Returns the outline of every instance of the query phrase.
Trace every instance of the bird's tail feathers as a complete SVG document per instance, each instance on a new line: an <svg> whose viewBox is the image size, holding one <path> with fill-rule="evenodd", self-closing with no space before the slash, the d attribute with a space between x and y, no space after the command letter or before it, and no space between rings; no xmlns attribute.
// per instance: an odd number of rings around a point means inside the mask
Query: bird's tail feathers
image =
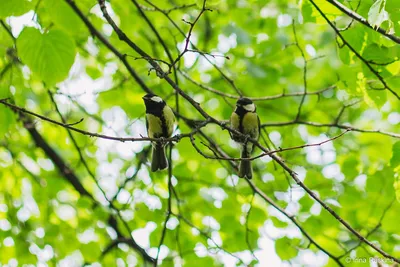
<svg viewBox="0 0 400 267"><path fill-rule="evenodd" d="M160 170L166 169L168 167L168 163L165 152L165 146L159 143L153 143L153 147L152 151L153 151L151 166L151 171L154 172Z"/></svg>
<svg viewBox="0 0 400 267"><path fill-rule="evenodd" d="M250 160L241 160L239 164L239 177L242 178L246 177L247 179L251 179L253 174L251 162ZM251 152L246 145L243 145L241 152L241 158L249 158L251 154Z"/></svg>

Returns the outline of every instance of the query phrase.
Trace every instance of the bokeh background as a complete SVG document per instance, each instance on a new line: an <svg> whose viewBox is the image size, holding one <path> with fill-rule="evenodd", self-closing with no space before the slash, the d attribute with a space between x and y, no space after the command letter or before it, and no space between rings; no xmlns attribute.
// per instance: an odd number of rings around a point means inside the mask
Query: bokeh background
<svg viewBox="0 0 400 267"><path fill-rule="evenodd" d="M189 134L204 118L187 99L181 96L151 63L156 62L185 94L197 102L207 114L220 121L228 120L236 101L241 95L253 98L262 124L260 144L270 150L293 148L276 154L320 200L375 246L394 257L400 257L398 217L400 206L396 197L400 160L399 43L384 36L400 34L400 1L355 1L229 0L188 1L84 0L14 0L0 2L0 99L0 127L0 266L152 266L155 259L163 266L379 266L369 257L378 257L385 266L394 263L349 231L319 203L275 160L267 156L254 160L254 177L251 183L237 177L235 167L238 162L203 157L239 157L239 148L230 138L228 130L211 122L194 135L197 151L189 138L183 138L167 151L172 162L170 170L151 174L149 166L149 142L125 142L94 137L91 133L120 138L145 137L145 109L141 98L148 89L161 96L177 112L178 124L175 134ZM384 29L384 35L364 25L337 8L339 4L367 19L367 24ZM123 40L104 17L104 10L125 36L150 57L144 57ZM11 109L5 102L25 110ZM71 127L83 130L87 135L74 131ZM44 117L31 116L27 110ZM254 156L263 152L255 149Z"/></svg>

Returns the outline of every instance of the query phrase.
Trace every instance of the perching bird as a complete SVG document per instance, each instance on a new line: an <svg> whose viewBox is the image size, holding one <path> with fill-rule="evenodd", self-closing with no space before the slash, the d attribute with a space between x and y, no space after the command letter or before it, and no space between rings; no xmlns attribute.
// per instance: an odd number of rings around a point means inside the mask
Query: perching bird
<svg viewBox="0 0 400 267"><path fill-rule="evenodd" d="M256 112L256 106L250 99L246 98L240 98L236 104L236 108L232 114L230 119L231 127L236 130L247 136L245 137L239 136L236 134L231 134L232 139L237 142L241 144L241 158L250 158L253 150L254 144L247 140L248 136L253 139L258 140L260 133L260 121L258 116ZM239 177L246 177L250 180L252 177L252 170L251 161L247 160L242 160L239 165Z"/></svg>
<svg viewBox="0 0 400 267"><path fill-rule="evenodd" d="M146 108L146 125L147 129L148 137L153 138L167 138L171 137L173 130L174 126L175 118L174 114L172 110L166 103L163 99L156 95L152 94L146 94L143 98ZM166 169L168 166L168 162L165 153L165 144L161 140L158 142L153 142L152 145L153 146L152 153L151 171L156 171Z"/></svg>

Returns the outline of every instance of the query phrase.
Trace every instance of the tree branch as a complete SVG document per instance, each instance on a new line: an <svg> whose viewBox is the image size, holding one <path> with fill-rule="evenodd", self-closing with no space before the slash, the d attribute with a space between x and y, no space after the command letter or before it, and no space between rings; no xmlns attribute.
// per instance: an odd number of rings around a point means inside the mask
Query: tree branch
<svg viewBox="0 0 400 267"><path fill-rule="evenodd" d="M65 0L66 3L70 5L70 6L74 11L81 19L87 27L93 36L97 37L117 58L119 58L124 65L127 69L130 74L142 88L145 92L149 93L153 93L153 91L149 88L147 86L131 66L126 59L126 55L120 53L102 34L92 25L88 19L77 6L74 0Z"/></svg>
<svg viewBox="0 0 400 267"><path fill-rule="evenodd" d="M370 24L369 24L368 20L363 17L357 13L347 7L338 1L336 0L327 0L327 2L328 2L336 7L348 16L355 20L371 29L376 31L395 42L399 44L400 44L400 37L397 36L392 34L389 34L387 30L380 27L375 27Z"/></svg>
<svg viewBox="0 0 400 267"><path fill-rule="evenodd" d="M295 218L294 216L289 214L277 204L263 192L257 187L254 184L251 180L246 179L247 182L254 192L267 202L277 210L284 215L296 225L297 227L308 240L320 250L322 251L331 258L340 266L345 266L340 262L339 257L333 255L314 240L305 230Z"/></svg>
<svg viewBox="0 0 400 267"><path fill-rule="evenodd" d="M358 58L363 62L366 66L378 79L382 84L385 87L382 89L386 89L392 93L396 98L400 100L400 95L396 92L390 87L389 86L381 75L380 75L378 71L374 69L368 61L362 57L360 53L355 50L350 44L343 36L339 30L336 27L327 17L314 1L315 0L309 0L312 4L326 21L339 37L342 40L343 44L347 46L356 56Z"/></svg>
<svg viewBox="0 0 400 267"><path fill-rule="evenodd" d="M273 100L286 97L302 97L305 95L318 95L322 93L331 89L335 89L337 85L333 85L317 91L311 92L304 92L286 93L284 90L281 94L269 96L253 97L246 97L253 101L260 101ZM186 73L182 71L179 71L182 75L184 77L192 83L197 86L203 89L218 95L229 98L234 99L238 99L242 96L227 93L220 91L208 86L202 84L194 80Z"/></svg>
<svg viewBox="0 0 400 267"><path fill-rule="evenodd" d="M355 132L368 133L373 133L380 134L396 138L400 138L400 134L396 133L379 130L370 130L358 128L354 127L354 126L335 123L322 123L307 121L290 121L286 122L266 123L265 123L261 125L262 128L267 127L288 126L298 124L306 125L316 127L333 127L341 129L347 129Z"/></svg>
<svg viewBox="0 0 400 267"><path fill-rule="evenodd" d="M92 137L96 137L98 138L117 141L124 142L130 141L131 142L148 141L152 141L156 142L160 140L164 142L179 142L183 138L187 138L192 134L198 131L198 129L195 129L195 132L185 134L181 134L168 138L157 138L143 137L139 138L129 137L119 137L111 136L90 132L83 130L77 128L72 126L82 121L82 119L77 122L70 124L64 122L60 122L38 114L15 105L7 102L7 99L0 99L0 103L12 109L13 110L31 115L51 123L79 133L85 135ZM203 121L200 126L203 127L210 122L207 121Z"/></svg>

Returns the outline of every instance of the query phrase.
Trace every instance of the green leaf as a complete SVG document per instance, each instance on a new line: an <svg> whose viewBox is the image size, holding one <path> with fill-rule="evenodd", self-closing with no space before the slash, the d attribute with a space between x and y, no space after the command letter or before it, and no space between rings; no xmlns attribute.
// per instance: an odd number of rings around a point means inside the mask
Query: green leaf
<svg viewBox="0 0 400 267"><path fill-rule="evenodd" d="M0 136L4 136L4 134L8 132L10 128L16 121L15 114L8 108L2 105L0 107Z"/></svg>
<svg viewBox="0 0 400 267"><path fill-rule="evenodd" d="M78 16L72 9L65 1L53 0L46 0L45 3L46 10L51 16L52 21L59 27L66 31L72 35L82 33L81 29L82 29L83 24L81 20Z"/></svg>
<svg viewBox="0 0 400 267"><path fill-rule="evenodd" d="M374 103L377 108L380 108L386 103L387 99L387 91L383 90L375 90L371 89L366 91L367 95L368 94L369 99L371 99Z"/></svg>
<svg viewBox="0 0 400 267"><path fill-rule="evenodd" d="M351 53L348 47L346 46L341 47L343 48L338 49L338 53L341 60L344 64L350 65L350 53Z"/></svg>
<svg viewBox="0 0 400 267"><path fill-rule="evenodd" d="M396 56L395 51L391 52L388 48L379 46L374 43L367 46L362 54L363 58L374 63L381 64L386 64L392 61L394 56Z"/></svg>
<svg viewBox="0 0 400 267"><path fill-rule="evenodd" d="M329 19L334 18L335 15L340 15L341 13L341 11L335 7L335 6L324 0L314 0L315 4L322 10L323 10ZM326 22L325 20L320 14L317 10L317 9L313 7L313 15L316 19L316 23L319 24L325 24Z"/></svg>
<svg viewBox="0 0 400 267"><path fill-rule="evenodd" d="M275 241L275 249L279 257L283 260L288 260L294 258L297 254L299 250L295 247L300 243L300 239L290 239L286 237L284 237Z"/></svg>
<svg viewBox="0 0 400 267"><path fill-rule="evenodd" d="M342 33L342 35L345 39L351 46L353 48L358 51L361 51L364 43L365 42L366 32L364 28L364 26L360 25L356 24L358 25L352 27L348 30ZM351 51L351 55L354 55L353 51L352 53Z"/></svg>
<svg viewBox="0 0 400 267"><path fill-rule="evenodd" d="M284 222L273 216L270 216L270 218L272 221L275 227L280 228L284 228L288 226L288 223L286 222Z"/></svg>
<svg viewBox="0 0 400 267"><path fill-rule="evenodd" d="M90 262L94 262L100 257L101 253L101 249L99 243L95 242L90 242L87 244L82 244L80 248L80 250L82 254L84 257L85 261Z"/></svg>
<svg viewBox="0 0 400 267"><path fill-rule="evenodd" d="M381 223L382 225L383 230L386 231L391 232L391 231L395 232L398 231L398 211L400 208L400 201L398 202L394 202L392 206L385 215ZM398 188L397 191L399 190Z"/></svg>
<svg viewBox="0 0 400 267"><path fill-rule="evenodd" d="M92 203L90 198L85 196L81 196L78 201L77 203L77 207L86 209L90 208Z"/></svg>
<svg viewBox="0 0 400 267"><path fill-rule="evenodd" d="M316 20L314 16L312 16L313 12L313 8L312 4L308 1L301 1L301 9L304 22L315 22Z"/></svg>
<svg viewBox="0 0 400 267"><path fill-rule="evenodd" d="M92 66L88 66L86 69L86 73L93 79L97 79L101 77L102 76L102 72L97 68Z"/></svg>
<svg viewBox="0 0 400 267"><path fill-rule="evenodd" d="M397 35L400 31L400 22L399 24L400 18L400 2L398 1L388 1L386 4L386 9L389 14L390 19L394 22L394 30Z"/></svg>
<svg viewBox="0 0 400 267"><path fill-rule="evenodd" d="M398 167L400 164L400 141L394 144L392 150L392 157L390 163L390 165L394 168Z"/></svg>
<svg viewBox="0 0 400 267"><path fill-rule="evenodd" d="M12 124L14 124L16 120L14 112L9 108L2 104L0 104L0 136L4 136L4 134L8 132ZM7 98L11 96L11 93L4 87L0 87L0 99L2 99Z"/></svg>
<svg viewBox="0 0 400 267"><path fill-rule="evenodd" d="M394 187L396 198L400 203L400 181L398 180L397 179L394 183Z"/></svg>
<svg viewBox="0 0 400 267"><path fill-rule="evenodd" d="M38 29L30 28L25 28L16 41L19 55L23 62L48 85L52 85L66 78L74 61L75 55L75 45L73 40L67 34L60 30L54 30L44 34L41 34Z"/></svg>
<svg viewBox="0 0 400 267"><path fill-rule="evenodd" d="M27 12L31 9L32 5L32 1L20 0L3 0L1 1L0 2L0 18L4 18L10 16L19 16Z"/></svg>

